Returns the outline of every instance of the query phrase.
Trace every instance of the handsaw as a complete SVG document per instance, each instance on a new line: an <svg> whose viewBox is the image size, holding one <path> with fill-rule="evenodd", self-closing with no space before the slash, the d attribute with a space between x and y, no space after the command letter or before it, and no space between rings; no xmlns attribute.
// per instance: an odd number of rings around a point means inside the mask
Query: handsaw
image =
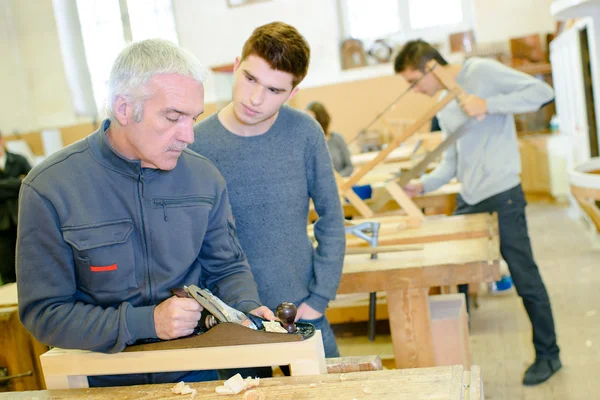
<svg viewBox="0 0 600 400"><path fill-rule="evenodd" d="M393 177L387 180L386 183L395 180L402 187L409 183L413 179L420 177L422 173L426 171L427 167L441 156L444 151L454 144L470 130L477 121L475 118L469 118L452 133L448 135L444 141L431 152L426 155L420 162L408 171L404 172L400 171Z"/></svg>

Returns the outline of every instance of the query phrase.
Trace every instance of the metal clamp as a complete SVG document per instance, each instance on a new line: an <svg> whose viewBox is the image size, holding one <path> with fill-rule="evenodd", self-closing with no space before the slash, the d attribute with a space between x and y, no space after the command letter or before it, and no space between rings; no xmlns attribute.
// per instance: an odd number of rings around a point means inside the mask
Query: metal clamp
<svg viewBox="0 0 600 400"><path fill-rule="evenodd" d="M345 227L345 234L352 234L366 241L372 247L378 247L378 236L379 232L380 224L379 222L365 222L357 225L349 226Z"/></svg>

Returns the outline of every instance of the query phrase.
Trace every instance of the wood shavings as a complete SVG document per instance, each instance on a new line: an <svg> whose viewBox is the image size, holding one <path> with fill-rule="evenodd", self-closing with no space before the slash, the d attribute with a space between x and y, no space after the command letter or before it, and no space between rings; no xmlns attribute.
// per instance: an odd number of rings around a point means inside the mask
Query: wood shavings
<svg viewBox="0 0 600 400"><path fill-rule="evenodd" d="M363 392L366 394L370 394L372 393L371 389L363 385L362 388Z"/></svg>
<svg viewBox="0 0 600 400"><path fill-rule="evenodd" d="M253 389L246 392L243 397L243 400L264 400L265 396L263 392L259 390Z"/></svg>
<svg viewBox="0 0 600 400"><path fill-rule="evenodd" d="M347 375L345 374L341 374L340 377L340 381L344 381L348 379Z"/></svg>
<svg viewBox="0 0 600 400"><path fill-rule="evenodd" d="M172 389L171 387L171 391L176 394L191 394L190 400L193 400L195 397L197 392L196 389L193 389L182 381L178 382Z"/></svg>
<svg viewBox="0 0 600 400"><path fill-rule="evenodd" d="M262 323L265 328L265 331L269 332L282 333L288 333L286 329L277 321L266 321Z"/></svg>
<svg viewBox="0 0 600 400"><path fill-rule="evenodd" d="M310 386L312 388L313 388L317 386L315 383L311 383Z"/></svg>
<svg viewBox="0 0 600 400"><path fill-rule="evenodd" d="M219 386L215 388L216 392L219 394L229 395L230 394L238 394L242 391L259 385L260 379L248 377L244 380L239 373L225 381L223 386Z"/></svg>

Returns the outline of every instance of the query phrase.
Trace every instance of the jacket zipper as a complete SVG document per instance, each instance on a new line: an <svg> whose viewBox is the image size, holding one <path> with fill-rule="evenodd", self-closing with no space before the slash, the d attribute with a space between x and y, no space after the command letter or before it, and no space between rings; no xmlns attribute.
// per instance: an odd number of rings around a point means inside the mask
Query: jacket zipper
<svg viewBox="0 0 600 400"><path fill-rule="evenodd" d="M145 178L142 171L140 171L138 189L138 196L140 205L140 209L142 228L142 238L143 242L142 245L144 249L145 257L146 274L148 283L148 291L147 295L149 303L152 304L152 283L150 273L150 258L148 252L148 248L146 228L143 200L145 197Z"/></svg>
<svg viewBox="0 0 600 400"><path fill-rule="evenodd" d="M191 205L197 203L202 203L211 205L214 205L214 198L210 197L202 196L195 196L197 197L192 197L177 199L154 199L152 203L156 206L162 206L163 210L164 221L168 221L167 210L168 207L174 207L184 205Z"/></svg>

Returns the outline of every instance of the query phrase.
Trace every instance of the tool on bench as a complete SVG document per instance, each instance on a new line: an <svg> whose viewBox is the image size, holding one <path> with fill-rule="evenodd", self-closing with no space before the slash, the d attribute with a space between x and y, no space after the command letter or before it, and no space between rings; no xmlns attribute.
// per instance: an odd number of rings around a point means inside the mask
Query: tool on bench
<svg viewBox="0 0 600 400"><path fill-rule="evenodd" d="M194 285L186 286L182 289L175 289L171 292L179 297L186 297L195 299L203 308L201 317L196 328L197 334L202 334L220 323L233 323L243 325L251 329L258 331L265 331L265 327L263 323L267 321L263 318L250 313L246 314L229 306L207 289L202 289ZM308 323L294 323L297 311L293 303L284 302L277 307L276 313L282 327L290 333L302 335L303 340L313 337L315 329L313 325Z"/></svg>
<svg viewBox="0 0 600 400"><path fill-rule="evenodd" d="M149 339L142 339L127 347L124 351L134 351L223 346L236 345L299 341L311 338L315 334L316 328L311 323L295 322L297 310L294 304L284 302L277 307L276 314L279 321L274 322L280 324L281 332L275 332L267 331L266 324L274 323L250 313L244 313L229 306L207 289L202 289L195 285L170 290L174 295L181 298L190 298L196 300L203 308L200 319L192 335L185 337L171 340Z"/></svg>

